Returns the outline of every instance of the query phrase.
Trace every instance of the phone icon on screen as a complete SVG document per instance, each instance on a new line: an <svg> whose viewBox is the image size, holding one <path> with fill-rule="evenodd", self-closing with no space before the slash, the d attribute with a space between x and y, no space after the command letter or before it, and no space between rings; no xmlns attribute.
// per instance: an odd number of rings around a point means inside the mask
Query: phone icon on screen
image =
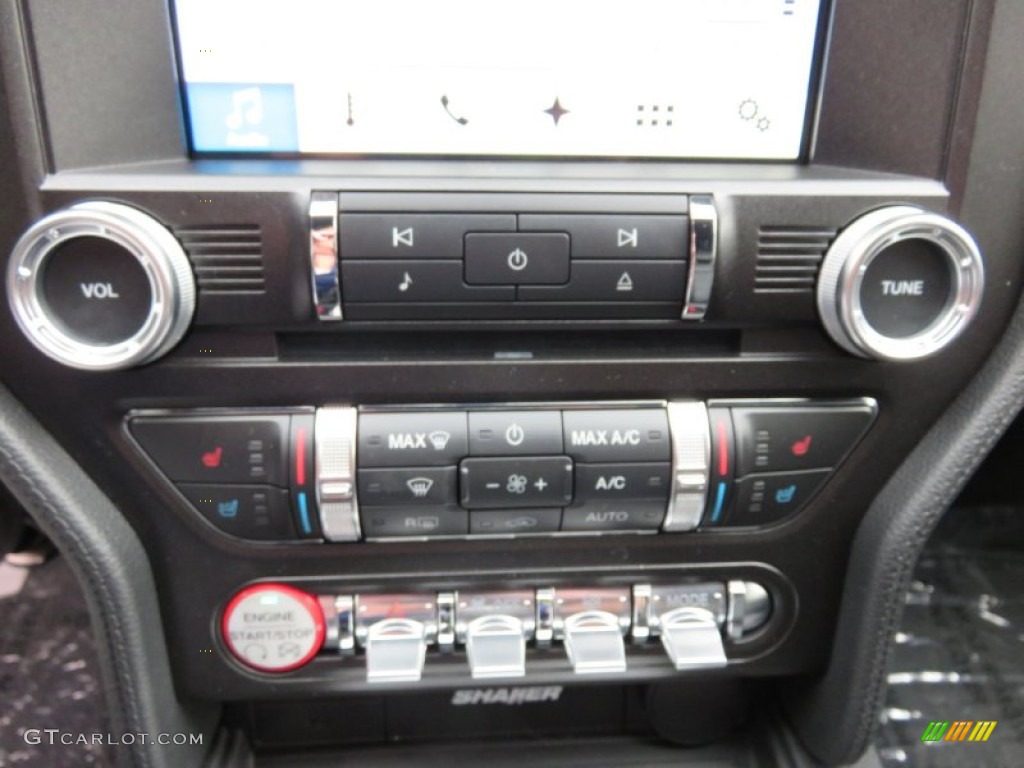
<svg viewBox="0 0 1024 768"><path fill-rule="evenodd" d="M443 108L448 115L457 123L463 126L467 125L469 121L466 117L457 115L454 113L450 107L450 102L448 96L443 94L440 100Z"/></svg>

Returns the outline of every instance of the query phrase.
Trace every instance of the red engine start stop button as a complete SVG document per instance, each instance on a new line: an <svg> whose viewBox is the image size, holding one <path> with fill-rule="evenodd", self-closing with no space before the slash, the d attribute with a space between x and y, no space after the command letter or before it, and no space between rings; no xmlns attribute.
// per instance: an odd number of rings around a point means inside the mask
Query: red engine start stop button
<svg viewBox="0 0 1024 768"><path fill-rule="evenodd" d="M240 662L253 669L266 672L284 672L296 669L308 663L323 645L325 634L325 622L322 609L314 596L289 586L271 583L255 585L241 590L226 607L222 622L222 635L227 648Z"/></svg>

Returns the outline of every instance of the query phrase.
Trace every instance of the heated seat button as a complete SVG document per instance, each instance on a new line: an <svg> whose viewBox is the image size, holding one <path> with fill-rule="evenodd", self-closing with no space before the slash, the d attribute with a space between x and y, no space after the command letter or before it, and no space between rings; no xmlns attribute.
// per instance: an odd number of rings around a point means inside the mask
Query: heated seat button
<svg viewBox="0 0 1024 768"><path fill-rule="evenodd" d="M569 507L563 510L562 531L590 532L628 530L657 530L663 522L666 512L666 503L661 501L631 500L624 500L613 502L590 502L580 506Z"/></svg>
<svg viewBox="0 0 1024 768"><path fill-rule="evenodd" d="M49 312L67 334L86 343L113 344L132 337L141 327L151 312L152 292L145 268L132 253L106 238L85 236L73 238L54 248L45 263L42 281L43 294Z"/></svg>
<svg viewBox="0 0 1024 768"><path fill-rule="evenodd" d="M468 458L460 464L460 475L461 505L468 509L505 509L562 506L572 501L573 481L573 461L565 456L552 457L506 458Z"/></svg>
<svg viewBox="0 0 1024 768"><path fill-rule="evenodd" d="M210 522L223 532L245 539L262 540L280 540L295 539L296 535L288 492L271 486L188 484L182 483L177 486L195 508Z"/></svg>
<svg viewBox="0 0 1024 768"><path fill-rule="evenodd" d="M737 483L735 502L725 521L726 526L757 526L772 523L797 512L813 495L830 474L830 470L815 470L811 471L776 473L749 476Z"/></svg>
<svg viewBox="0 0 1024 768"><path fill-rule="evenodd" d="M575 504L580 505L594 501L611 501L625 499L642 499L659 500L665 504L668 499L671 477L671 467L670 463L604 464L578 464L576 466L575 489Z"/></svg>
<svg viewBox="0 0 1024 768"><path fill-rule="evenodd" d="M551 533L559 530L562 513L561 508L540 508L536 509L500 510L475 510L470 512L470 533L478 535L516 535L536 533Z"/></svg>
<svg viewBox="0 0 1024 768"><path fill-rule="evenodd" d="M563 423L565 451L578 461L595 463L614 462L668 462L671 458L670 436L666 411L660 408L637 408L631 409L587 410L563 410Z"/></svg>
<svg viewBox="0 0 1024 768"><path fill-rule="evenodd" d="M572 259L623 259L627 258L646 259L684 259L687 252L688 221L686 216L660 215L522 215L520 219L520 229L526 231L567 231L572 238Z"/></svg>
<svg viewBox="0 0 1024 768"><path fill-rule="evenodd" d="M515 288L511 286L469 286L463 280L463 261L371 261L355 261L347 260L342 262L341 271L343 297L346 303L372 302L376 303L473 302L510 301L515 298Z"/></svg>
<svg viewBox="0 0 1024 768"><path fill-rule="evenodd" d="M420 214L388 213L342 213L339 219L340 247L342 259L392 258L463 259L463 237L469 232L496 231L513 232L517 229L515 215L426 213Z"/></svg>
<svg viewBox="0 0 1024 768"><path fill-rule="evenodd" d="M518 297L521 301L554 302L681 302L685 283L686 262L682 261L582 261L573 258L571 265L571 278L565 286L519 286Z"/></svg>
<svg viewBox="0 0 1024 768"><path fill-rule="evenodd" d="M414 467L455 465L460 459L468 454L467 427L467 414L463 411L438 411L434 412L360 413L358 428L358 464L359 468L376 467Z"/></svg>
<svg viewBox="0 0 1024 768"><path fill-rule="evenodd" d="M562 423L561 412L552 411L470 411L469 416L470 455L479 456L558 454L563 453Z"/></svg>
<svg viewBox="0 0 1024 768"><path fill-rule="evenodd" d="M130 432L162 471L174 482L223 483L250 483L287 486L286 449L290 418L287 414L214 417L138 417L130 422Z"/></svg>
<svg viewBox="0 0 1024 768"><path fill-rule="evenodd" d="M826 406L768 406L732 407L737 453L736 476L741 477L755 473L835 467L857 442L873 420L875 411L871 404L858 402L857 404Z"/></svg>
<svg viewBox="0 0 1024 768"><path fill-rule="evenodd" d="M453 505L457 503L456 466L439 468L435 467L388 469L359 469L358 474L358 498L361 506L397 506L401 505L420 506L424 505L435 506Z"/></svg>
<svg viewBox="0 0 1024 768"><path fill-rule="evenodd" d="M401 538L417 538L439 536L466 535L468 531L468 512L456 506L430 506L416 507L403 506L399 507L369 507L361 509L361 517L364 535L369 539L403 537Z"/></svg>
<svg viewBox="0 0 1024 768"><path fill-rule="evenodd" d="M509 284L565 284L569 278L569 237L562 233L519 233L501 234L478 233L467 235L465 242L465 275L467 283L480 285Z"/></svg>

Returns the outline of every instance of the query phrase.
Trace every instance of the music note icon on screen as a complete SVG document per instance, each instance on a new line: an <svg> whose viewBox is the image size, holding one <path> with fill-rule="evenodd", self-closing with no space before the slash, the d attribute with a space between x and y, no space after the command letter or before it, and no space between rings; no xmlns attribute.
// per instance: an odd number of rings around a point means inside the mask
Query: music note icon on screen
<svg viewBox="0 0 1024 768"><path fill-rule="evenodd" d="M237 131L245 125L254 126L259 125L263 119L263 110L262 95L260 89L255 87L238 90L232 94L232 110L225 120L225 124L230 130Z"/></svg>

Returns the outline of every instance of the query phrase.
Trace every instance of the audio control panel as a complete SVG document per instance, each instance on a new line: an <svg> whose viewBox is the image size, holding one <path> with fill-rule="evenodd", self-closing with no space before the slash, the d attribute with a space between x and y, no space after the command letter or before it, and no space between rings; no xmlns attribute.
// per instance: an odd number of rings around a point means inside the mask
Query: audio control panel
<svg viewBox="0 0 1024 768"><path fill-rule="evenodd" d="M273 410L135 412L127 418L128 433L190 506L218 530L243 539L281 542L306 540L336 542L630 533L667 533L769 525L794 515L820 488L872 424L878 407L870 398L839 400L736 400L383 407L328 406Z"/></svg>
<svg viewBox="0 0 1024 768"><path fill-rule="evenodd" d="M313 298L319 320L605 319L610 318L701 320L711 298L717 252L718 216L710 194L625 197L580 196L554 200L554 207L531 208L540 201L520 200L516 208L496 208L482 213L459 210L460 199L442 194L422 195L421 210L400 207L403 202L386 194L313 192L309 210Z"/></svg>

